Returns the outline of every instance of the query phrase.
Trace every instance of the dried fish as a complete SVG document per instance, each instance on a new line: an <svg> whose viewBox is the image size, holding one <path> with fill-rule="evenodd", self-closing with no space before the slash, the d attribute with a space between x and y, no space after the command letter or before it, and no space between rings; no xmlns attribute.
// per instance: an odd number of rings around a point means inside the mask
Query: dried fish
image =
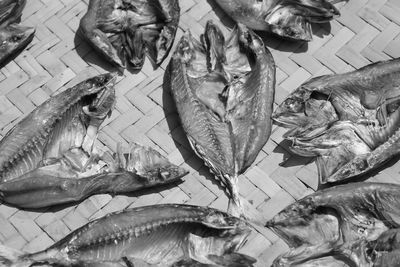
<svg viewBox="0 0 400 267"><path fill-rule="evenodd" d="M271 131L271 116L274 97L275 81L275 66L272 56L258 36L241 24L236 27L227 41L218 27L209 20L202 38L202 43L193 38L190 32L184 35L181 39L170 63L171 81L171 89L181 120L183 128L194 151L206 164L225 188L233 199L231 209L236 215L243 213L237 188L237 176L252 164L261 149L269 138Z"/></svg>
<svg viewBox="0 0 400 267"><path fill-rule="evenodd" d="M311 23L325 23L339 16L339 12L334 6L331 0L214 0L231 18L239 23L243 23L250 28L256 30L272 32L283 37L297 40L308 41L312 41L312 32Z"/></svg>
<svg viewBox="0 0 400 267"><path fill-rule="evenodd" d="M0 262L5 266L13 266L26 267L36 264L48 263L54 266L106 266L110 267L147 266L161 267L176 266L253 266L255 259L237 252L244 244L251 229L245 221L211 208L176 204L163 204L136 208L114 213L93 221L78 229L45 250L31 254L22 254L4 247L0 246Z"/></svg>
<svg viewBox="0 0 400 267"><path fill-rule="evenodd" d="M372 64L355 71L343 74L321 76L310 80L302 85L289 95L287 99L280 105L273 115L274 120L285 127L292 128L284 136L293 142L292 151L302 156L317 156L317 165L322 183L339 181L363 174L380 166L385 162L400 152L399 142L400 134L399 130L400 114L400 59Z"/></svg>
<svg viewBox="0 0 400 267"><path fill-rule="evenodd" d="M178 25L180 10L178 0L155 0L151 1L139 0L90 0L87 13L81 18L80 27L84 36L92 46L110 62L122 69L128 64L135 69L141 69L144 63L145 55L146 51L155 64L161 64L168 54L174 39Z"/></svg>
<svg viewBox="0 0 400 267"><path fill-rule="evenodd" d="M186 175L187 171L171 163L159 153L152 149L133 144L130 152L125 157L119 149L118 154L114 157L108 153L100 154L96 152L93 145L97 137L97 133L101 124L114 107L115 93L113 86L115 79L112 74L104 74L84 81L47 100L18 123L0 142L0 173L0 198L3 203L22 208L38 208L80 200L99 193L117 193L130 192L145 188L173 182Z"/></svg>
<svg viewBox="0 0 400 267"><path fill-rule="evenodd" d="M7 61L18 53L24 48L32 41L35 31L35 29L31 27L22 26L18 24L20 22L22 11L26 3L26 0L2 0L0 3L0 66L4 65Z"/></svg>
<svg viewBox="0 0 400 267"><path fill-rule="evenodd" d="M400 262L400 240L398 236L400 229L400 186L395 184L373 183L355 183L333 187L319 191L300 200L286 208L266 224L275 231L292 247L291 251L287 252L276 259L273 266L386 266L398 266Z"/></svg>

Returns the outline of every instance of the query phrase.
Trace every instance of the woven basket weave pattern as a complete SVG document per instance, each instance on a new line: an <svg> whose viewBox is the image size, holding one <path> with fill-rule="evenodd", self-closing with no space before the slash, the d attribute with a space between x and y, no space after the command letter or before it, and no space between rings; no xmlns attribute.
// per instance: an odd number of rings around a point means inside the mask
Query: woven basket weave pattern
<svg viewBox="0 0 400 267"><path fill-rule="evenodd" d="M124 208L161 203L183 203L209 206L226 210L228 199L215 182L201 160L194 155L182 129L168 88L163 88L164 72L171 56L155 71L148 59L139 73L125 72L116 85L117 103L112 115L103 123L96 145L104 149L115 150L118 142L127 147L131 141L151 146L167 156L169 160L190 170L183 183L176 187L170 187L160 192L149 190L142 196L121 196L99 195L90 197L78 205L56 210L52 209L41 212L27 212L0 205L0 243L17 249L32 252L45 248L90 220ZM36 27L36 33L33 41L26 49L0 71L0 137L4 136L18 121L51 96L87 78L113 69L76 33L81 18L86 11L88 0L29 0L23 12L22 24ZM276 104L280 103L293 90L309 78L325 74L346 72L380 60L400 57L400 0L351 0L347 3L337 4L343 16L327 24L313 26L314 40L308 44L286 41L264 33L263 39L273 54L277 68ZM290 153L288 149L289 143L281 139L285 129L274 126L272 135L255 162L239 180L240 193L266 221L289 204L317 189L318 179L316 167L313 159L300 157ZM218 26L233 27L233 22L210 0L180 0L181 12L180 25L175 42L180 39L184 30L190 29L193 35L198 36L202 33L207 20L213 19ZM258 266L268 266L276 256L287 250L286 244L268 229L262 229L260 233L253 233L243 252L258 258ZM395 159L367 180L398 183L400 163ZM225 34L229 33L229 28L223 28Z"/></svg>

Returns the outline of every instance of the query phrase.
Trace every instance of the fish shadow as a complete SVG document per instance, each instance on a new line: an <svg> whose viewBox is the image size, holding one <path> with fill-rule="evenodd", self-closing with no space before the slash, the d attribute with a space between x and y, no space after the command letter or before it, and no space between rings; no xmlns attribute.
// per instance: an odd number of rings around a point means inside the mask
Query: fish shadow
<svg viewBox="0 0 400 267"><path fill-rule="evenodd" d="M210 181L215 185L221 190L225 192L226 189L216 180L214 175L210 172L209 168L205 166L203 160L198 157L192 149L182 128L181 123L176 107L175 102L172 97L171 90L171 76L170 63L166 68L164 73L163 82L163 92L162 96L163 108L165 115L166 121L173 140L176 147L180 153L183 157L186 164L194 170L198 171L198 174L203 177ZM201 165L199 167L199 160L201 161Z"/></svg>
<svg viewBox="0 0 400 267"><path fill-rule="evenodd" d="M303 166L311 163L315 161L315 157L303 157L296 154L290 151L291 141L284 139L273 149L273 152L278 154L282 154L282 160L280 164L279 162L279 166L286 168L299 166Z"/></svg>
<svg viewBox="0 0 400 267"><path fill-rule="evenodd" d="M351 183L364 182L367 180L376 176L381 172L386 169L390 168L399 161L400 157L400 155L396 155L398 156L393 157L377 168L374 169L364 174L359 175L342 181L339 181L331 183L321 184L319 180L319 183L318 190L323 189L334 186L347 184Z"/></svg>
<svg viewBox="0 0 400 267"><path fill-rule="evenodd" d="M316 37L322 38L325 36L329 35L331 32L331 23L329 22L325 22L327 23L322 23L316 24L318 23L313 23L311 24L312 28L313 35L318 36Z"/></svg>

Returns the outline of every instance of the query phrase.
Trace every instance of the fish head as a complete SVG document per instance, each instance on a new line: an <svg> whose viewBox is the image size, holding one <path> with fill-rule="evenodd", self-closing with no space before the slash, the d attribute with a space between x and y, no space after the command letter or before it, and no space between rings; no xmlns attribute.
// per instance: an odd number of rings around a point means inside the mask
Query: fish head
<svg viewBox="0 0 400 267"><path fill-rule="evenodd" d="M275 231L291 246L297 247L306 244L320 244L326 242L332 242L338 239L339 233L339 219L335 211L322 206L315 202L313 196L308 196L290 205L279 213L272 219L268 222L266 226L271 228Z"/></svg>
<svg viewBox="0 0 400 267"><path fill-rule="evenodd" d="M372 73L380 71L367 69L347 74L327 75L311 79L292 92L275 111L272 117L276 123L290 130L283 135L289 140L293 141L292 151L303 156L317 156L317 164L321 183L342 181L365 173L376 168L400 150L398 145L389 145L390 140L396 140L397 125L400 120L398 93L394 90L396 81L394 77L396 73L383 73L381 80L371 78ZM373 67L383 68L382 64ZM378 83L371 87L370 83Z"/></svg>
<svg viewBox="0 0 400 267"><path fill-rule="evenodd" d="M152 186L164 184L180 180L184 176L189 173L188 171L176 165L171 163L167 158L162 155L157 151L149 147L145 147L132 142L130 152L125 156L126 160L126 165L125 169L129 172L132 172L142 178L141 181L145 186Z"/></svg>
<svg viewBox="0 0 400 267"><path fill-rule="evenodd" d="M291 130L283 136L286 137L295 136L302 135L300 136L312 135L312 133L319 132L324 129L329 125L338 120L338 116L333 105L329 100L329 95L326 95L308 88L307 86L301 86L293 92L277 107L272 116L273 120L278 124Z"/></svg>
<svg viewBox="0 0 400 267"><path fill-rule="evenodd" d="M32 41L35 31L35 29L31 27L26 27L14 24L8 26L0 29L0 56L5 58L22 49Z"/></svg>
<svg viewBox="0 0 400 267"><path fill-rule="evenodd" d="M323 257L337 255L341 255L360 266L370 266L363 264L371 260L364 255L369 254L366 244L378 239L389 229L398 228L399 214L398 204L399 186L394 184L372 183L363 182L337 186L316 192L287 207L266 224L277 232L294 249L278 258L276 262L284 262L293 264L297 262L305 262Z"/></svg>
<svg viewBox="0 0 400 267"><path fill-rule="evenodd" d="M106 116L110 114L115 104L115 92L114 85L117 77L115 74L107 73L92 78L88 83L89 87L88 88L89 97L91 95L89 103L83 107L84 113L92 118L97 118L103 120Z"/></svg>
<svg viewBox="0 0 400 267"><path fill-rule="evenodd" d="M207 238L203 238L202 242L209 244L206 246L202 245L203 248L208 247L210 252L214 252L212 254L218 255L222 255L227 252L237 251L244 245L248 237L251 232L251 228L247 222L239 218L235 217L223 212L213 209L207 209L204 215L202 220L202 224L212 229L216 229L215 234ZM200 244L197 242L197 246Z"/></svg>

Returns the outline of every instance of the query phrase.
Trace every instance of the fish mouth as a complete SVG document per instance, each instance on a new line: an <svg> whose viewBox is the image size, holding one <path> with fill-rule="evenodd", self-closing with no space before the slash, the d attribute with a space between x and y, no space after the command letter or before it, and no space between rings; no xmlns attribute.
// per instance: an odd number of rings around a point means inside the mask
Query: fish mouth
<svg viewBox="0 0 400 267"><path fill-rule="evenodd" d="M394 208L396 203L390 204L391 199L398 195L399 186L391 184L365 183L355 183L342 186L338 186L317 192L300 200L286 208L265 225L271 228L288 243L292 250L276 259L274 266L282 266L281 263L285 266L293 266L290 264L307 263L315 259L329 256L342 255L353 265L362 266L371 266L362 264L371 260L366 244L375 242L380 236L391 228L398 228L398 221L394 222L390 218L395 218L400 210Z"/></svg>
<svg viewBox="0 0 400 267"><path fill-rule="evenodd" d="M91 88L89 88L88 93L83 100L85 104L82 108L85 114L92 118L103 119L110 114L115 104L115 92L114 85L117 79L117 75L113 73L108 73L101 75L91 78L88 83Z"/></svg>
<svg viewBox="0 0 400 267"><path fill-rule="evenodd" d="M400 151L400 147L397 144L400 139L400 98L396 88L394 78L396 74L391 74L391 79L383 80L385 76L373 77L371 82L365 84L361 77L363 72L380 71L386 67L384 63L378 63L348 74L328 75L315 78L307 82L291 93L285 101L277 108L272 116L275 123L289 129L283 137L293 142L291 149L296 154L309 157L317 157L317 165L321 183L336 182L359 176L377 168ZM373 84L375 82L388 83L381 89L370 89L369 83ZM389 65L399 64L395 61L385 63Z"/></svg>

